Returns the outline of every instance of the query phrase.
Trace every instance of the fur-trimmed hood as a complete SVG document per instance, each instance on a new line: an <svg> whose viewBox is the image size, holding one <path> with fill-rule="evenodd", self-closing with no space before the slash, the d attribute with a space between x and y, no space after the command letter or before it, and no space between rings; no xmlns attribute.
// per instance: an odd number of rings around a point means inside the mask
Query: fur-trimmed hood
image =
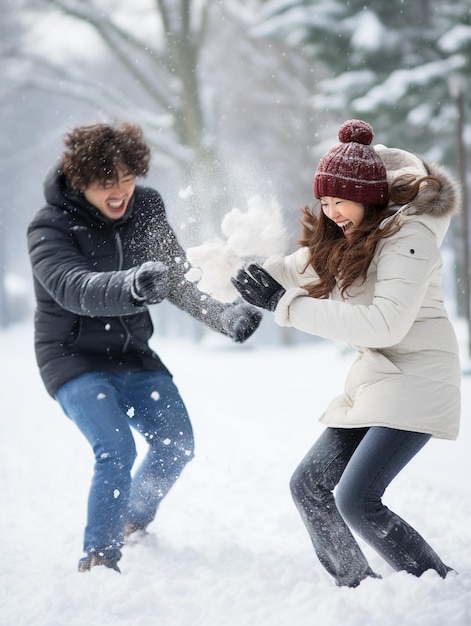
<svg viewBox="0 0 471 626"><path fill-rule="evenodd" d="M459 213L461 209L461 193L460 186L447 169L440 165L429 163L419 156L401 149L389 148L383 145L376 145L375 149L381 157L386 167L388 182L390 184L401 175L409 174L420 178L424 176L433 176L441 181L441 187L437 189L429 185L424 184L413 202L402 209L404 215L429 215L436 218L451 217Z"/></svg>

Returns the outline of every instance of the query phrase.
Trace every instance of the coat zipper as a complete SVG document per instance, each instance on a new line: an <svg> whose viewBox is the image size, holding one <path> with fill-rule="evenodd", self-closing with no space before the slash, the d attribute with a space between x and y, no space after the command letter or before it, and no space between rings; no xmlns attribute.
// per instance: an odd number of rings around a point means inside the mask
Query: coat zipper
<svg viewBox="0 0 471 626"><path fill-rule="evenodd" d="M123 269L123 264L124 258L122 242L119 233L115 230L114 234L118 256L118 269L121 270ZM120 323L125 333L125 339L122 351L124 353L126 353L131 339L131 334L129 330L121 316L119 316Z"/></svg>

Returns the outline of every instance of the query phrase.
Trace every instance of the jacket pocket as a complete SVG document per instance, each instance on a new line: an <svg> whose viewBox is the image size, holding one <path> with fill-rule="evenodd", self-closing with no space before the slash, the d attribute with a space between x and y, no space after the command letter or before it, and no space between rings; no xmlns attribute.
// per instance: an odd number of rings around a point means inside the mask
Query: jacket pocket
<svg viewBox="0 0 471 626"><path fill-rule="evenodd" d="M64 342L64 347L70 348L74 346L77 342L80 335L81 324L80 317L76 316L72 321L71 327L68 333Z"/></svg>

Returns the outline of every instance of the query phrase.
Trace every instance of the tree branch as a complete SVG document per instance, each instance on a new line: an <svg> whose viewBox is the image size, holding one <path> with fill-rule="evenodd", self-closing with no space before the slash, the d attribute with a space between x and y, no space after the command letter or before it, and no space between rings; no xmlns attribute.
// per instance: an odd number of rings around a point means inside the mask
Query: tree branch
<svg viewBox="0 0 471 626"><path fill-rule="evenodd" d="M84 2L79 3L66 0L43 0L46 4L55 6L63 13L88 24L93 27L103 41L122 65L143 87L150 96L159 103L162 108L166 109L173 104L168 96L172 93L163 89L159 85L167 85L169 81L168 68L165 61L156 49L134 37L129 31L125 31L113 22L111 18L97 11L94 6ZM144 72L139 69L131 60L131 55L126 54L121 44L131 46L147 59L157 71L166 74L159 80L149 80ZM88 7L85 11L84 6Z"/></svg>

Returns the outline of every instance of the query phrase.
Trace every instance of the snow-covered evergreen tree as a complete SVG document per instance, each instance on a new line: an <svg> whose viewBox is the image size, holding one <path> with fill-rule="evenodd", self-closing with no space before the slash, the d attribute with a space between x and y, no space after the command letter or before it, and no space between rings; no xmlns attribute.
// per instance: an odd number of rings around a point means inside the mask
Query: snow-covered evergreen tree
<svg viewBox="0 0 471 626"><path fill-rule="evenodd" d="M360 117L371 122L383 142L422 152L436 159L450 161L456 157L454 126L456 118L455 85L469 93L471 84L466 82L471 74L471 12L469 0L444 3L438 0L376 0L366 3L362 0L328 0L270 0L263 5L255 32L262 37L281 37L291 46L302 47L306 55L326 68L327 76L319 82L312 102L317 109L331 112L338 120ZM471 102L468 97L468 111Z"/></svg>

